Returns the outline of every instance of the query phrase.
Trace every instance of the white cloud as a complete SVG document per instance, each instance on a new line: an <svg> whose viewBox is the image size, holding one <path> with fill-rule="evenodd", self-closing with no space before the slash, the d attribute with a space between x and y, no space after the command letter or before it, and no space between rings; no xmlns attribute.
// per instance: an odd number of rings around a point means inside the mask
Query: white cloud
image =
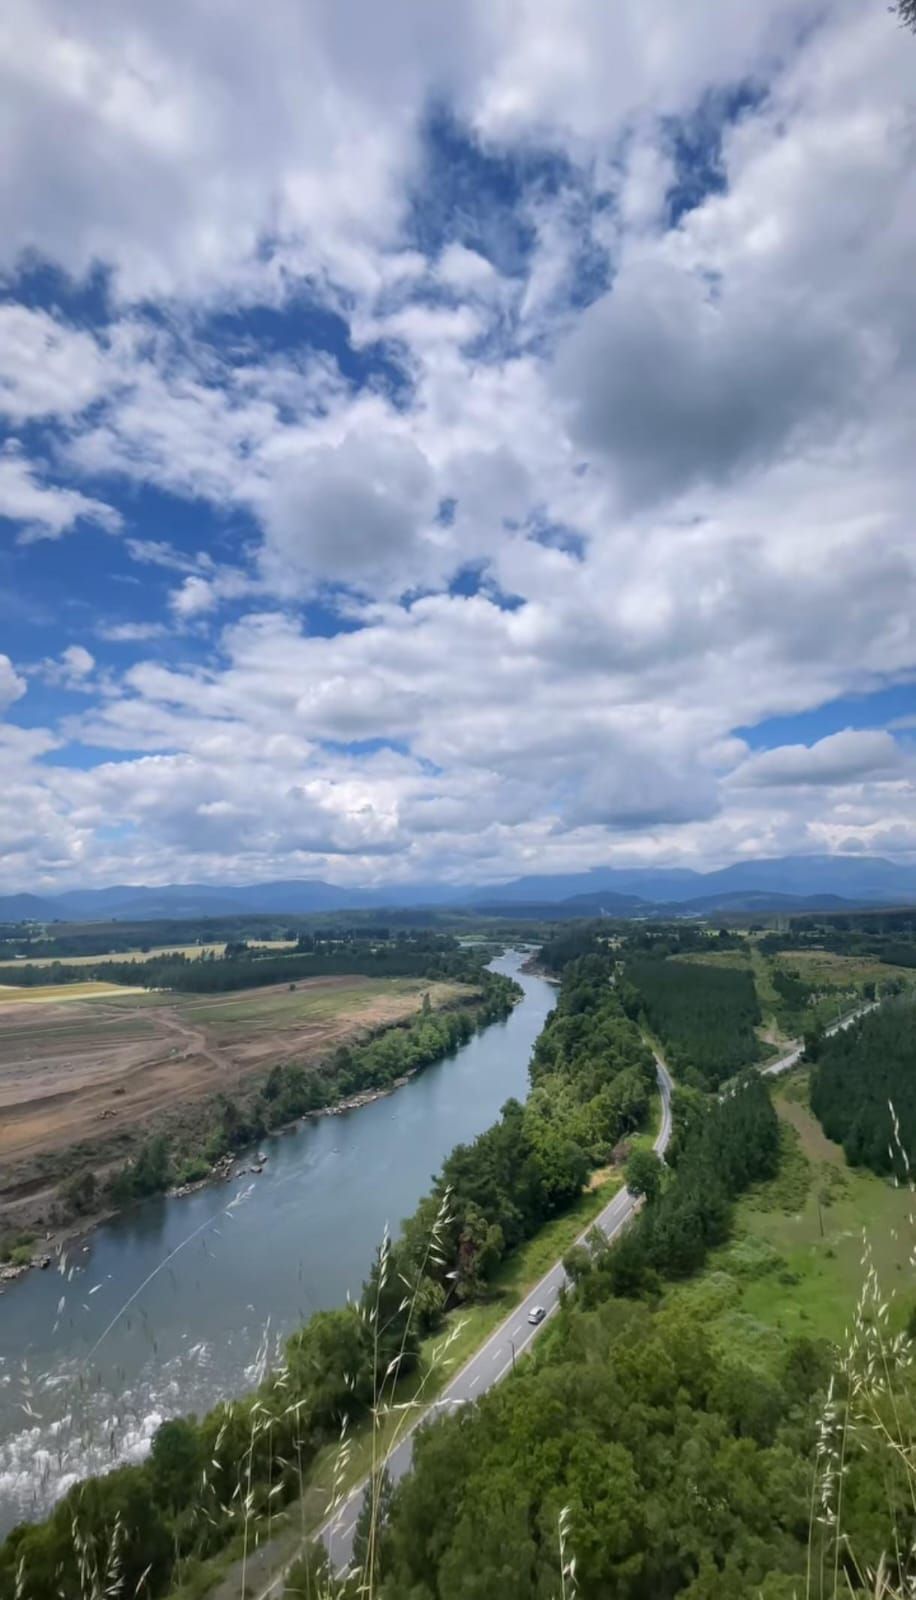
<svg viewBox="0 0 916 1600"><path fill-rule="evenodd" d="M9 657L4 654L0 654L0 713L26 693L27 685L25 680L17 674Z"/></svg>
<svg viewBox="0 0 916 1600"><path fill-rule="evenodd" d="M80 521L93 523L110 533L118 532L123 519L115 508L74 488L41 482L37 470L13 447L8 446L0 452L0 517L19 525L19 542L29 543L44 539L56 539L68 532Z"/></svg>
<svg viewBox="0 0 916 1600"><path fill-rule="evenodd" d="M170 597L170 606L177 617L185 619L203 614L213 610L218 602L210 581L196 576L187 576L179 589L173 591Z"/></svg>
<svg viewBox="0 0 916 1600"><path fill-rule="evenodd" d="M0 412L15 421L52 414L70 416L80 411L101 393L105 383L104 362L97 343L91 335L66 326L45 312L12 303L0 305Z"/></svg>
<svg viewBox="0 0 916 1600"><path fill-rule="evenodd" d="M732 15L704 0L659 5L470 5L443 13L400 0L380 11L353 0L328 8L270 0L263 16L230 4L215 41L210 9L92 6L63 30L50 3L6 11L6 250L39 249L77 275L99 261L112 272L115 318L96 338L49 309L0 308L0 393L13 419L46 419L41 466L17 449L0 456L0 501L29 537L55 537L84 520L116 530L108 478L205 503L228 533L185 549L169 527L129 529L123 548L138 566L174 575L165 618L100 622L90 637L151 647L121 678L57 662L52 669L100 692L80 716L17 751L9 880L324 873L348 882L568 868L613 859L718 862L735 855L859 847L915 851L913 767L906 741L866 729L753 755L732 730L911 676L916 662L916 500L909 419L916 410L916 329L910 280L916 237L911 51L880 7L775 1ZM431 101L446 105L480 148L451 175L436 169L423 130ZM311 301L337 316L334 355L300 348ZM59 736L122 754L96 768L53 764ZM244 317L250 306L296 310L281 349ZM238 335L209 338L204 309L238 312ZM225 607L247 600L252 613L219 632ZM694 200L670 227L671 195ZM715 127L737 85L742 108Z"/></svg>
<svg viewBox="0 0 916 1600"><path fill-rule="evenodd" d="M85 647L78 645L74 645L66 647L60 656L65 669L71 677L80 681L93 671L95 666L94 658Z"/></svg>
<svg viewBox="0 0 916 1600"><path fill-rule="evenodd" d="M131 622L100 624L96 629L97 636L109 643L134 643L150 641L164 636L169 631L163 623L135 621Z"/></svg>
<svg viewBox="0 0 916 1600"><path fill-rule="evenodd" d="M96 663L92 654L83 646L77 644L67 646L56 659L47 658L37 666L30 669L34 674L50 684L86 693L90 687L89 681L95 671Z"/></svg>
<svg viewBox="0 0 916 1600"><path fill-rule="evenodd" d="M780 746L751 757L733 772L731 781L737 786L792 788L796 786L852 784L867 779L899 776L903 763L900 749L890 734L880 730L859 730L847 729L821 739L811 746L799 745Z"/></svg>

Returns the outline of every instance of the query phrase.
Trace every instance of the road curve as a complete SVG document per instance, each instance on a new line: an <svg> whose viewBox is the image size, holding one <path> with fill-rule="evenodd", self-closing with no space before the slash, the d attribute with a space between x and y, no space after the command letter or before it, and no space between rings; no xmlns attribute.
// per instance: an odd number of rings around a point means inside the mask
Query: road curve
<svg viewBox="0 0 916 1600"><path fill-rule="evenodd" d="M395 1483L410 1469L414 1431L438 1410L448 1410L475 1400L502 1379L529 1347L558 1307L561 1290L568 1282L561 1262L557 1261L483 1345L456 1374L434 1402L422 1412L387 1458L387 1470ZM367 1484L363 1479L316 1534L325 1545L332 1569L341 1574L352 1564L353 1536ZM581 1244L594 1227L599 1227L610 1241L622 1230L640 1203L625 1188L620 1190L578 1239ZM654 1055L662 1108L661 1124L653 1148L663 1156L671 1137L671 1079L662 1057ZM547 1313L541 1324L529 1324L529 1312L538 1305ZM268 1600L285 1574L279 1574L257 1599Z"/></svg>
<svg viewBox="0 0 916 1600"><path fill-rule="evenodd" d="M761 1069L762 1075L777 1075L789 1070L799 1062L804 1052L804 1044L796 1043L785 1055ZM856 1008L824 1029L826 1036L831 1036L846 1029L855 1021L877 1008L880 1002L876 1000L868 1002Z"/></svg>

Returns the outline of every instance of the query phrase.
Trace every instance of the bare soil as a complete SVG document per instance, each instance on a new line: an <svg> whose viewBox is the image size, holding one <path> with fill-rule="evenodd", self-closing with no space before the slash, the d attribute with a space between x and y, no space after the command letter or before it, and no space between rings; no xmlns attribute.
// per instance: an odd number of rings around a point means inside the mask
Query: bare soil
<svg viewBox="0 0 916 1600"><path fill-rule="evenodd" d="M202 997L127 992L45 1006L5 999L0 1011L0 1201L43 1187L57 1162L43 1159L77 1146L116 1146L179 1108L221 1092L234 1094L279 1062L316 1063L337 1045L414 1015L428 991L432 1006L441 1006L468 992L463 986L410 979L380 979L345 976L313 979L256 990Z"/></svg>

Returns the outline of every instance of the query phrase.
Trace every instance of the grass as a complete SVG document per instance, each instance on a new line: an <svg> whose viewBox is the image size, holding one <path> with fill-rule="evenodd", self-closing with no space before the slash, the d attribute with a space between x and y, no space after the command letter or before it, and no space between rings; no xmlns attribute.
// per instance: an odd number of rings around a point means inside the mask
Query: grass
<svg viewBox="0 0 916 1600"><path fill-rule="evenodd" d="M261 1023L273 1030L282 1025L294 1025L300 1020L319 1024L334 1020L340 1016L370 1008L372 1002L400 1001L428 993L434 1009L471 992L467 985L410 978L374 978L355 975L328 986L324 980L300 980L295 989L246 990L223 996L174 996L173 1000L183 1016L192 1021L201 1020L227 1038ZM387 1020L388 1009L384 1004L379 1020ZM365 1019L370 1026L373 1018L370 1013Z"/></svg>
<svg viewBox="0 0 916 1600"><path fill-rule="evenodd" d="M909 969L889 965L873 957L835 953L824 950L798 950L784 952L773 959L786 970L795 969L804 980L813 984L821 983L831 987L853 986L869 980L896 979L906 978Z"/></svg>
<svg viewBox="0 0 916 1600"><path fill-rule="evenodd" d="M165 954L182 955L192 959L211 954L224 955L225 941L202 944L170 944L127 951L113 951L88 955L28 957L0 966L0 975L23 968L46 967L57 963L68 966L92 965L106 961L140 963ZM278 950L295 948L296 941L286 940L249 940L248 944L253 948Z"/></svg>
<svg viewBox="0 0 916 1600"><path fill-rule="evenodd" d="M748 965L749 957L748 948L723 950L710 949L690 952L676 956L678 963L710 965L744 971Z"/></svg>
<svg viewBox="0 0 916 1600"><path fill-rule="evenodd" d="M81 999L95 999L112 995L135 995L140 991L134 988L97 981L88 981L59 985L43 985L36 988L0 985L0 1008L14 1004L19 1005L24 1003L37 1005Z"/></svg>
<svg viewBox="0 0 916 1600"><path fill-rule="evenodd" d="M706 1305L725 1345L740 1343L757 1352L764 1363L775 1349L774 1330L783 1336L803 1335L841 1345L853 1317L865 1274L864 1250L887 1294L892 1295L891 1326L903 1326L911 1304L909 1264L913 1239L911 1194L867 1171L848 1167L841 1148L827 1139L807 1105L806 1073L794 1073L782 1086L774 1102L783 1124L783 1157L778 1175L746 1196L737 1206L733 1243L714 1254L707 1270L696 1282L677 1292Z"/></svg>

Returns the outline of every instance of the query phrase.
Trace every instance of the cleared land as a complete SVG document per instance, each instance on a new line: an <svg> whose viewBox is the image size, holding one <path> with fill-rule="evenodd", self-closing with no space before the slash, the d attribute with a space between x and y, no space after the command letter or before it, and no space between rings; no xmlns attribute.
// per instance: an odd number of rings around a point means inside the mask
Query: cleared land
<svg viewBox="0 0 916 1600"><path fill-rule="evenodd" d="M851 985L866 981L893 978L906 980L911 970L886 963L875 957L837 953L819 949L783 951L774 960L785 970L795 970L806 982L826 987L841 987L845 984Z"/></svg>
<svg viewBox="0 0 916 1600"><path fill-rule="evenodd" d="M275 1062L315 1060L340 1043L417 1013L427 992L434 1008L469 992L463 985L417 979L378 979L347 975L299 981L293 991L287 985L200 998L120 989L80 999L60 995L53 1006L36 1004L32 996L7 996L0 1008L0 1168L80 1143L89 1143L149 1124L160 1113L219 1092L235 1093L250 1074L264 1075Z"/></svg>

